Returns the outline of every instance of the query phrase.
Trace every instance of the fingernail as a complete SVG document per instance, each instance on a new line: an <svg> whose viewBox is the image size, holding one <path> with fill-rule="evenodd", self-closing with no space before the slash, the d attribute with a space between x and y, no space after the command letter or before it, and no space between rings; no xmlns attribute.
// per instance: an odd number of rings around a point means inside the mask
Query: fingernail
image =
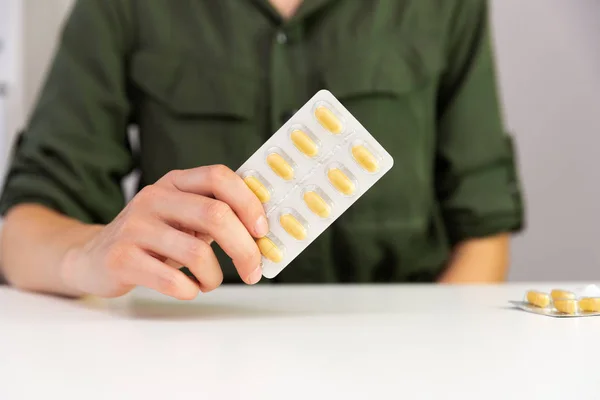
<svg viewBox="0 0 600 400"><path fill-rule="evenodd" d="M255 225L255 232L258 237L262 237L266 235L269 231L268 223L265 217L261 215L258 219Z"/></svg>
<svg viewBox="0 0 600 400"><path fill-rule="evenodd" d="M247 280L248 284L253 285L257 283L261 280L262 274L262 264L261 264L248 276Z"/></svg>

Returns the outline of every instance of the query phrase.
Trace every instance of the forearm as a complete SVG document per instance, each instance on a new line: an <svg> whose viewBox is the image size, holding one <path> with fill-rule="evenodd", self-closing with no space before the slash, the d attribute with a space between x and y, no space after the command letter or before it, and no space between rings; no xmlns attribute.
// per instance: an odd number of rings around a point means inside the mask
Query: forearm
<svg viewBox="0 0 600 400"><path fill-rule="evenodd" d="M25 204L13 208L6 217L3 228L0 255L0 264L4 274L9 283L17 287L27 290L71 296L83 295L65 284L62 271L63 259L68 250L72 247L86 243L101 227L91 225L87 225L39 205Z"/></svg>
<svg viewBox="0 0 600 400"><path fill-rule="evenodd" d="M505 281L509 265L509 247L510 239L508 234L501 234L496 236L485 238L467 240L455 246L447 268L439 279L439 283L495 283Z"/></svg>

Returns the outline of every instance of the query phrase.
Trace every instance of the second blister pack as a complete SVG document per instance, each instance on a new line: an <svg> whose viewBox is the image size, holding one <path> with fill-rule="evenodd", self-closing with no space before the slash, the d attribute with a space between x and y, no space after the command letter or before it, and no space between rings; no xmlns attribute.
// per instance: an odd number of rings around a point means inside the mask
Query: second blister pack
<svg viewBox="0 0 600 400"><path fill-rule="evenodd" d="M571 317L600 316L600 289L594 285L590 285L583 289L577 290L554 289L548 292L535 290L526 291L523 301L512 303L517 307L525 311L548 316L557 317Z"/></svg>

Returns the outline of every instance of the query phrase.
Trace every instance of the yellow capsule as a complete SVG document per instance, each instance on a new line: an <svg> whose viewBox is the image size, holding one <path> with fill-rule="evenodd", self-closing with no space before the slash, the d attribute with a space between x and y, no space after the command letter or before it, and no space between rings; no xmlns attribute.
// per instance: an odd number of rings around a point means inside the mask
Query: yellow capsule
<svg viewBox="0 0 600 400"><path fill-rule="evenodd" d="M339 134L342 132L343 128L342 122L337 118L331 110L324 106L318 106L315 111L315 116L319 122L323 127L329 131L334 134Z"/></svg>
<svg viewBox="0 0 600 400"><path fill-rule="evenodd" d="M307 235L307 231L304 225L297 220L292 214L285 214L280 216L280 224L285 230L289 234L297 240L304 240Z"/></svg>
<svg viewBox="0 0 600 400"><path fill-rule="evenodd" d="M367 171L371 173L377 172L379 169L379 161L367 148L362 145L357 145L352 147L352 154L354 158L361 167Z"/></svg>
<svg viewBox="0 0 600 400"><path fill-rule="evenodd" d="M263 237L256 240L256 242L262 255L269 260L273 262L277 263L281 262L283 258L283 254L282 250L277 247L273 241L266 237Z"/></svg>
<svg viewBox="0 0 600 400"><path fill-rule="evenodd" d="M311 211L317 215L323 218L328 218L331 212L331 208L329 204L317 193L313 191L308 191L304 193L303 198L305 202Z"/></svg>
<svg viewBox="0 0 600 400"><path fill-rule="evenodd" d="M555 289L551 291L551 296L554 301L561 299L575 299L576 295L572 292L564 290L556 289Z"/></svg>
<svg viewBox="0 0 600 400"><path fill-rule="evenodd" d="M292 167L280 154L276 153L272 153L267 156L267 163L274 172L279 176L285 180L289 180L293 179L294 175L294 171Z"/></svg>
<svg viewBox="0 0 600 400"><path fill-rule="evenodd" d="M301 130L296 129L292 132L290 136L292 141L296 148L306 155L310 157L315 157L318 153L318 147L314 140L307 134Z"/></svg>
<svg viewBox="0 0 600 400"><path fill-rule="evenodd" d="M550 297L548 294L540 292L534 291L529 291L526 296L527 302L537 307L543 308L547 307L550 303Z"/></svg>
<svg viewBox="0 0 600 400"><path fill-rule="evenodd" d="M554 307L560 312L566 314L576 314L578 310L578 304L576 300L574 299L560 299L554 301Z"/></svg>
<svg viewBox="0 0 600 400"><path fill-rule="evenodd" d="M270 193L268 189L261 183L259 179L253 176L248 176L243 180L246 184L258 198L263 204L268 202L270 199Z"/></svg>
<svg viewBox="0 0 600 400"><path fill-rule="evenodd" d="M337 190L346 195L350 195L354 193L355 189L354 182L341 170L337 168L333 168L328 171L328 177L330 181L334 186Z"/></svg>
<svg viewBox="0 0 600 400"><path fill-rule="evenodd" d="M600 298L598 297L590 297L586 298L583 298L579 300L579 306L582 312L600 312Z"/></svg>

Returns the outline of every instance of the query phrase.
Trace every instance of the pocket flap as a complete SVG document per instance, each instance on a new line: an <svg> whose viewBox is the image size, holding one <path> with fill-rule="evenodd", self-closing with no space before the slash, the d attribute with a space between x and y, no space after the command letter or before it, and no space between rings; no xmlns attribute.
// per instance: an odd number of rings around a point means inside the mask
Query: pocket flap
<svg viewBox="0 0 600 400"><path fill-rule="evenodd" d="M368 48L361 50L360 46L340 51L337 55L337 61L325 69L324 77L325 83L337 97L343 98L380 93L395 96L400 96L417 89L426 83L434 74L439 64L439 57L432 48L431 44L423 44L416 41L409 43L403 43L393 46L385 46L383 50L374 52Z"/></svg>
<svg viewBox="0 0 600 400"><path fill-rule="evenodd" d="M254 113L254 104L255 86L250 77L243 75L229 67L217 66L213 63L208 64L203 60L188 58L181 54L176 55L147 51L140 51L133 56L131 66L131 78L146 94L173 112L180 115L207 115L240 118L251 118Z"/></svg>

